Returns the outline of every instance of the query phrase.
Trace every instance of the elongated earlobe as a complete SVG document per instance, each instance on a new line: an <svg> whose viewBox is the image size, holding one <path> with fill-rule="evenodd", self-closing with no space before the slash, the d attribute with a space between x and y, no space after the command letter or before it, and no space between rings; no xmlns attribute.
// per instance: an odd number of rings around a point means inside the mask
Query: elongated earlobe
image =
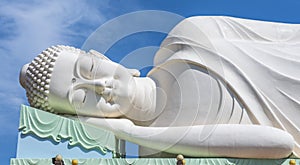
<svg viewBox="0 0 300 165"><path fill-rule="evenodd" d="M135 69L128 69L128 70L132 76L137 77L141 76L140 75L140 74L139 70Z"/></svg>

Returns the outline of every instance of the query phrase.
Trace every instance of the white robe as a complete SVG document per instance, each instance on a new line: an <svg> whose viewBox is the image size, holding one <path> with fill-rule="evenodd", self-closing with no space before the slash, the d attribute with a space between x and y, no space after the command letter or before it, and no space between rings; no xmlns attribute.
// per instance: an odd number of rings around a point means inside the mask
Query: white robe
<svg viewBox="0 0 300 165"><path fill-rule="evenodd" d="M241 105L246 112L251 124L275 127L286 131L292 135L295 141L294 154L299 157L300 153L300 90L300 25L294 24L275 23L226 17L205 17L201 16L186 19L176 26L169 34L162 44L154 59L154 64L157 68L173 61L185 63L191 63L207 70L209 75L214 77L225 86L228 90ZM155 69L149 73L150 78L155 73Z"/></svg>

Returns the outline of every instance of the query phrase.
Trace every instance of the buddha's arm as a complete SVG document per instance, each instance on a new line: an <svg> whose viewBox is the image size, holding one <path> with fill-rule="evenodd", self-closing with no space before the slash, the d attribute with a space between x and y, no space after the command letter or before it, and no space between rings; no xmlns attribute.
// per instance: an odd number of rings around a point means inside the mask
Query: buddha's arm
<svg viewBox="0 0 300 165"><path fill-rule="evenodd" d="M186 155L198 157L200 156L211 157L230 157L253 158L283 158L289 156L292 152L294 141L291 135L286 132L275 128L263 126L251 125L201 125L185 127L145 127L135 126L130 120L124 119L112 119L90 118L82 118L82 121L113 132L119 138L127 140L142 146L177 154L179 152Z"/></svg>

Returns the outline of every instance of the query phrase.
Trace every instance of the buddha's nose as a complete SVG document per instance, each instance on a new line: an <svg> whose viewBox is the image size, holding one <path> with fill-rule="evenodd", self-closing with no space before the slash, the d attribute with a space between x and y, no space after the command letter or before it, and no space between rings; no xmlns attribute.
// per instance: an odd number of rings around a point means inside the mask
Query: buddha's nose
<svg viewBox="0 0 300 165"><path fill-rule="evenodd" d="M102 94L105 88L107 87L106 82L107 81L99 80L90 80L85 82L85 86L90 89L95 90L95 92L99 93L97 94Z"/></svg>
<svg viewBox="0 0 300 165"><path fill-rule="evenodd" d="M26 85L26 73L29 66L29 64L25 64L22 68L19 75L19 81L22 87L25 88L26 87L25 83Z"/></svg>

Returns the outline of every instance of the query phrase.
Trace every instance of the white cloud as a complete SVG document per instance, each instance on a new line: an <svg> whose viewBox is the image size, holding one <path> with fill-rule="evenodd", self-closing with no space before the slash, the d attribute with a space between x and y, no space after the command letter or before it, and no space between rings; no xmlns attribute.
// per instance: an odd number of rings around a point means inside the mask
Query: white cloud
<svg viewBox="0 0 300 165"><path fill-rule="evenodd" d="M61 43L66 44L70 44L75 40L79 38L88 36L91 31L92 33L93 28L88 29L85 27L97 27L105 20L104 16L100 13L96 7L102 4L88 4L87 1L75 0L66 0L44 1L32 0L30 1L8 2L10 1L2 2L0 9L0 18L4 19L2 29L1 31L9 32L8 36L2 38L0 42L2 46L4 46L10 51L9 53L16 55L20 59L22 55L27 60L29 56L34 56L42 50L51 45ZM75 26L81 26L82 24L86 29L78 33L77 29L74 29Z"/></svg>

